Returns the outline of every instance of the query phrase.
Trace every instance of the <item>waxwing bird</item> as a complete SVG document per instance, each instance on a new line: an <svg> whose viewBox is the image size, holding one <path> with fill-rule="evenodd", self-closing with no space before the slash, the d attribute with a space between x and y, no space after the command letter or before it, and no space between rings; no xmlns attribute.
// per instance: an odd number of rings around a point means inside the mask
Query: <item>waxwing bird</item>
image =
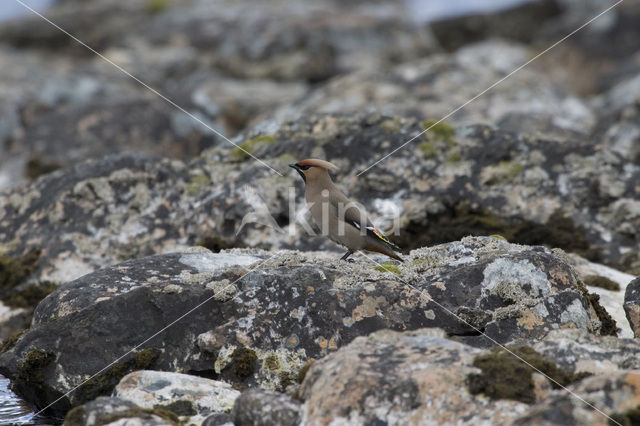
<svg viewBox="0 0 640 426"><path fill-rule="evenodd" d="M348 199L333 182L327 171L337 169L337 167L329 162L317 159L306 159L297 163L288 165L299 173L305 183L305 198L312 216L324 235L339 244L345 246L349 250L340 260L347 260L350 255L359 250L378 252L400 261L404 261L395 251L400 249L375 228L364 210L356 203Z"/></svg>

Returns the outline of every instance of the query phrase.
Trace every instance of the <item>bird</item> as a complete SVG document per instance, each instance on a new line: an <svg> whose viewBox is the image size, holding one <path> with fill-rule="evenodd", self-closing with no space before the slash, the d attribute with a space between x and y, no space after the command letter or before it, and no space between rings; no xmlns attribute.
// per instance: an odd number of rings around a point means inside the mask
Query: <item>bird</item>
<svg viewBox="0 0 640 426"><path fill-rule="evenodd" d="M391 258L403 262L403 259L395 252L402 250L393 243L381 232L375 228L363 208L348 198L333 182L329 174L329 170L337 170L336 166L327 161L312 158L303 160L289 165L299 173L305 183L305 197L310 212L316 223L320 228L322 234L328 237L333 241L347 248L347 253L339 260L354 261L348 257L360 250L382 253Z"/></svg>

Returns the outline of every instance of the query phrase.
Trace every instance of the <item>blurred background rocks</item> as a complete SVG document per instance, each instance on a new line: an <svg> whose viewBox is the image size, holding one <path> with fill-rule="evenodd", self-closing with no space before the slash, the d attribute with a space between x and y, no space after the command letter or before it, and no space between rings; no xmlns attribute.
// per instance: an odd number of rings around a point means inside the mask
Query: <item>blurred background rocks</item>
<svg viewBox="0 0 640 426"><path fill-rule="evenodd" d="M497 235L513 243L563 249L569 262L616 320L624 322L625 286L640 268L640 0L627 0L511 76L512 72L614 3L609 0L556 0L487 2L286 0L90 0L24 1L96 51L91 51L13 0L7 0L0 10L0 339L13 344L21 330L34 325L33 313L40 300L64 284L114 264L202 245L215 253L229 249L287 249L337 251L337 246L323 238L309 236L299 220L304 217L302 183L286 164L311 156L324 158L341 167L336 177L343 189L367 207L379 227L399 230L392 238L407 250L457 241L468 235ZM129 410L128 403L98 399L90 410ZM633 294L628 291L625 308L637 336ZM615 288L596 287L602 275L622 285ZM415 140L389 158L382 157L416 136ZM230 141L264 161L271 169L255 161ZM289 410L298 402L280 401ZM529 413L534 420L545 410Z"/></svg>

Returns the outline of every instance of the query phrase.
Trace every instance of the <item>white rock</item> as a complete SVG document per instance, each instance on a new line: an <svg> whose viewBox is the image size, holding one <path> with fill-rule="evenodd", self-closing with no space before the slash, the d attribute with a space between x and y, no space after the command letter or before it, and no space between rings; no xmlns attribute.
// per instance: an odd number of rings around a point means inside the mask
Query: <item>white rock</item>
<svg viewBox="0 0 640 426"><path fill-rule="evenodd" d="M188 422L198 424L207 416L213 413L229 412L240 392L234 389L227 383L179 373L143 370L130 373L123 378L113 391L113 396L129 401L143 408L151 409L158 405L164 406L181 401L188 401L193 407L197 414L190 416Z"/></svg>

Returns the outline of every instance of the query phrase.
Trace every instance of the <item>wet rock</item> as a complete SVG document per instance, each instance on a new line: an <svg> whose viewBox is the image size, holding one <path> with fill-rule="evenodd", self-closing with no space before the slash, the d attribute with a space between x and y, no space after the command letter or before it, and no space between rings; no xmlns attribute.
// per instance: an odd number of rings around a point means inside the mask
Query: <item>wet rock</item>
<svg viewBox="0 0 640 426"><path fill-rule="evenodd" d="M120 424L125 421L127 425L138 426L157 426L178 425L180 424L178 416L169 411L158 409L147 409L139 407L129 401L115 397L107 397L103 396L77 407L70 411L65 417L64 424L70 426L95 426L107 424Z"/></svg>
<svg viewBox="0 0 640 426"><path fill-rule="evenodd" d="M294 426L300 424L299 414L300 404L287 395L282 393L265 390L251 390L243 393L236 400L233 410L232 416L234 425L239 426L249 426L253 425L274 426L280 425L285 426Z"/></svg>
<svg viewBox="0 0 640 426"><path fill-rule="evenodd" d="M229 384L222 382L178 373L151 371L136 371L125 376L115 388L112 396L131 402L144 409L160 409L172 412L185 422L190 423L197 423L202 422L204 418L214 413L222 413L229 412L240 392L231 388Z"/></svg>
<svg viewBox="0 0 640 426"><path fill-rule="evenodd" d="M13 389L41 408L80 384L79 388L53 405L51 411L58 414L101 395L107 395L127 373L141 369L164 370L195 374L229 382L238 387L292 391L307 360L331 354L357 337L381 329L402 330L438 326L459 340L475 346L489 346L495 343L530 342L557 328L574 328L597 334L602 325L591 302L580 287L570 266L546 249L512 245L498 238L467 238L457 242L414 251L406 262L389 271L367 261L337 264L334 255L324 253L264 252L242 248L215 255L201 248L191 252L161 255L128 261L85 276L62 286L38 305L31 329L0 357L0 372L13 380ZM186 312L191 312L187 321L166 327ZM147 378L136 373L125 382ZM106 367L110 366L85 384L85 379ZM156 336L141 347L135 346L152 335Z"/></svg>
<svg viewBox="0 0 640 426"><path fill-rule="evenodd" d="M627 286L624 298L624 310L635 337L640 337L640 278L637 278Z"/></svg>

